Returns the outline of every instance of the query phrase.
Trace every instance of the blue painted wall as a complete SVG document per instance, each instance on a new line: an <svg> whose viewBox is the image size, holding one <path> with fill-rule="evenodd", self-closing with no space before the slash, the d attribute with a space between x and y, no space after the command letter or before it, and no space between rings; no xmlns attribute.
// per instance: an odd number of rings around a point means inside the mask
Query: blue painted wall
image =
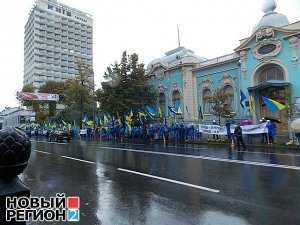
<svg viewBox="0 0 300 225"><path fill-rule="evenodd" d="M182 97L183 87L183 76L181 68L176 68L178 69L170 70L169 70L163 73L163 74L161 77L150 81L154 86L154 87L158 88L160 84L166 88L165 92L166 100L166 105L165 112L169 112L168 111L167 107L172 105L172 95L173 85L176 84L180 91Z"/></svg>
<svg viewBox="0 0 300 225"><path fill-rule="evenodd" d="M203 81L209 79L212 83L212 94L216 89L221 88L222 84L222 79L224 75L230 75L233 84L234 94L234 98L233 109L238 115L240 114L239 103L238 105L239 99L239 86L240 72L240 68L238 63L238 59L233 62L229 62L224 64L219 64L205 68L198 69L193 72L194 76L196 76L197 94L197 104L198 104L197 108L202 105L202 83Z"/></svg>

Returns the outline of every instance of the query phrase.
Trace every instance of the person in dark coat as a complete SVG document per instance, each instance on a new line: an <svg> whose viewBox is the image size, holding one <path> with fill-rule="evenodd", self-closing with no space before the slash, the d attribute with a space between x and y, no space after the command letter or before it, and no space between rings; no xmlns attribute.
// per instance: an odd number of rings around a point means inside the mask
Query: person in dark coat
<svg viewBox="0 0 300 225"><path fill-rule="evenodd" d="M240 150L240 145L242 145L243 149L246 150L246 148L243 138L242 128L241 127L239 123L235 128L234 133L236 140L237 147L239 152Z"/></svg>
<svg viewBox="0 0 300 225"><path fill-rule="evenodd" d="M169 139L169 129L167 125L165 124L163 127L163 135L165 142L166 145L168 145Z"/></svg>
<svg viewBox="0 0 300 225"><path fill-rule="evenodd" d="M274 123L269 120L267 121L268 137L269 143L267 144L272 144L274 143L274 139L276 134L276 130L277 131L275 123Z"/></svg>
<svg viewBox="0 0 300 225"><path fill-rule="evenodd" d="M179 136L180 144L184 144L185 140L185 129L184 124L181 124L179 128Z"/></svg>
<svg viewBox="0 0 300 225"><path fill-rule="evenodd" d="M231 128L231 122L228 120L225 125L226 127L227 136L228 140L232 141L231 140L231 131L230 126Z"/></svg>

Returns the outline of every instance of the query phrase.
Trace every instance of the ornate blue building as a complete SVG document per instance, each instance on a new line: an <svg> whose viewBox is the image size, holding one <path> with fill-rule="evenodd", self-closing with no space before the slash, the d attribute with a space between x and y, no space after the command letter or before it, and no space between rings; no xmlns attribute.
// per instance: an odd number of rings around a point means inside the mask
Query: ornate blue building
<svg viewBox="0 0 300 225"><path fill-rule="evenodd" d="M279 127L281 132L287 129L288 119L294 117L299 114L300 96L300 68L299 59L300 55L299 48L300 26L300 21L291 24L285 15L275 12L276 4L274 0L266 0L263 7L264 15L255 27L251 36L240 41L240 45L235 49L233 53L212 59L205 59L194 54L191 50L181 47L175 49L166 53L164 57L156 59L149 63L147 70L147 74L151 79L151 81L157 89L158 95L157 103L165 115L169 115L167 107L179 102L183 115L184 121L199 121L199 114L200 108L203 115L204 122L211 121L215 119L211 112L211 107L207 97L212 95L216 89L223 89L227 93L232 93L230 103L236 119L240 119L251 118L255 122L265 116L276 118L283 122ZM266 96L285 105L286 108L276 113L269 112L262 100L262 96ZM240 94L241 90L246 95L245 110L240 106Z"/></svg>

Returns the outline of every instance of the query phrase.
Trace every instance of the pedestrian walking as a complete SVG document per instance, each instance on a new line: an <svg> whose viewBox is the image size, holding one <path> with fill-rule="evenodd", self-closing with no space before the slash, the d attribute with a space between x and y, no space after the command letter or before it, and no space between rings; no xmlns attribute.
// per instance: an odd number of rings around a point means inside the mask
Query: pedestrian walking
<svg viewBox="0 0 300 225"><path fill-rule="evenodd" d="M243 138L242 128L239 123L235 128L234 133L236 139L236 143L238 151L240 151L240 147L242 144L243 150L246 150L246 148Z"/></svg>
<svg viewBox="0 0 300 225"><path fill-rule="evenodd" d="M274 142L275 136L277 132L277 129L276 124L269 120L267 121L268 137L268 142L269 140L268 144L273 144Z"/></svg>

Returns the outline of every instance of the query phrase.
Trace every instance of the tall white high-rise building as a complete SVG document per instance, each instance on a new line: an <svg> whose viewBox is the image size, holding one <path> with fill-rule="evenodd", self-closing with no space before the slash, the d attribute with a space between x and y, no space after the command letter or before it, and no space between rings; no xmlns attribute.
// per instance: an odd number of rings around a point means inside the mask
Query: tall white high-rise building
<svg viewBox="0 0 300 225"><path fill-rule="evenodd" d="M27 22L25 26L24 49L24 78L23 85L32 84L37 87L42 86L47 80L62 81L74 78L78 71L75 61L80 59L88 64L92 69L93 65L93 20L91 15L65 5L60 3L55 0L38 0L31 11ZM90 74L91 81L94 82L94 75Z"/></svg>

